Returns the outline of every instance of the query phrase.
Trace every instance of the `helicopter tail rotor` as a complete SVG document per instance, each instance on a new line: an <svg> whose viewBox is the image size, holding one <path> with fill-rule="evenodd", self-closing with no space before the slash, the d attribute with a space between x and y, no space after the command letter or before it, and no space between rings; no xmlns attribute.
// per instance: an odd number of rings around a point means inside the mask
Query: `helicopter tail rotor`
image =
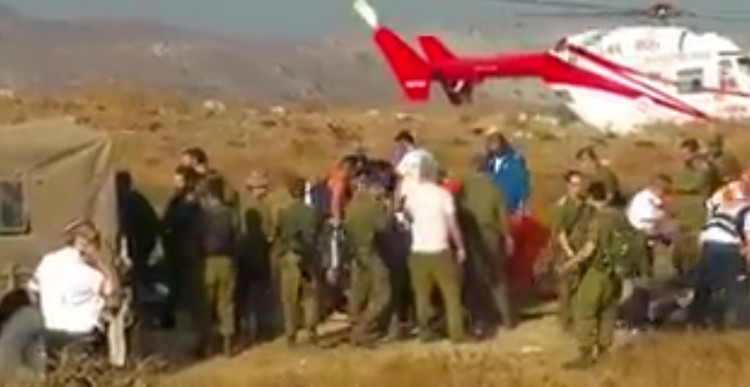
<svg viewBox="0 0 750 387"><path fill-rule="evenodd" d="M659 1L647 7L633 7L618 5L597 3L592 1L574 0L486 0L495 3L514 4L520 6L526 6L558 8L563 12L543 13L525 13L518 16L554 18L642 18L664 22L682 18L732 22L750 23L750 10L720 13L696 12L676 6L670 2Z"/></svg>

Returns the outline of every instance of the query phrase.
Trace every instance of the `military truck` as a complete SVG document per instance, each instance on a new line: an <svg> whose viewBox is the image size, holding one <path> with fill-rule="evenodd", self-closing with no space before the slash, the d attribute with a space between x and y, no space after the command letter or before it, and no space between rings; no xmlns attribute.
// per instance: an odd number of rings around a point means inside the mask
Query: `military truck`
<svg viewBox="0 0 750 387"><path fill-rule="evenodd" d="M98 131L78 125L69 120L50 120L27 123L0 128L0 285L3 289L0 295L0 377L24 367L35 367L32 363L41 359L33 353L39 351L41 339L41 314L32 304L25 288L26 283L43 255L63 245L62 231L70 222L84 218L93 220L102 233L103 241L110 246L116 246L117 222L116 192L113 178L112 141L106 132Z"/></svg>

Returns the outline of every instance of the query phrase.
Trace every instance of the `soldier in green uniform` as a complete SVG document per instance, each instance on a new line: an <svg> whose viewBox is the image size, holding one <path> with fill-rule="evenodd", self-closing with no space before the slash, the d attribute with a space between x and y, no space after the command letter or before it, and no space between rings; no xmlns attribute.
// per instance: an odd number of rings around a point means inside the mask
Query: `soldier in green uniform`
<svg viewBox="0 0 750 387"><path fill-rule="evenodd" d="M678 193L694 196L703 201L707 200L722 184L722 178L719 170L709 157L701 153L700 145L696 139L691 138L681 141L680 148L683 155L683 175L679 182Z"/></svg>
<svg viewBox="0 0 750 387"><path fill-rule="evenodd" d="M739 178L741 171L741 166L737 158L732 154L724 149L724 139L720 134L716 134L709 138L706 144L707 146L707 155L712 162L716 167L721 178L723 184L730 182Z"/></svg>
<svg viewBox="0 0 750 387"><path fill-rule="evenodd" d="M718 167L707 154L702 151L697 140L692 137L681 142L680 147L683 158L683 167L681 172L677 177L677 186L675 192L680 195L677 202L678 207L675 212L680 216L679 222L682 229L691 231L694 235L703 225L705 220L705 202L723 185L721 174Z"/></svg>
<svg viewBox="0 0 750 387"><path fill-rule="evenodd" d="M211 316L217 316L216 329L221 337L224 355L229 355L232 349L235 330L235 305L234 301L235 267L234 257L237 250L239 238L239 222L234 211L220 199L223 197L223 181L216 177L211 177L206 182L206 195L203 199L198 220L198 229L202 244L202 251L204 255L203 266L204 312L203 317L203 342L208 346L212 333Z"/></svg>
<svg viewBox="0 0 750 387"><path fill-rule="evenodd" d="M577 250L581 248L583 233L593 213L593 209L586 200L584 189L584 182L582 173L576 170L571 170L566 173L564 177L566 184L566 193L557 203L554 209L554 217L552 226L554 238L554 263L558 265L572 258ZM573 326L572 299L580 279L580 270L574 270L566 273L559 272L557 280L558 290L558 316L563 330L570 331Z"/></svg>
<svg viewBox="0 0 750 387"><path fill-rule="evenodd" d="M507 216L503 203L505 202L502 194L482 171L485 159L478 157L472 160L472 172L461 178L457 210L459 223L464 238L467 256L465 268L465 281L467 302L474 327L479 335L484 335L489 324L496 324L498 313L507 328L513 328L516 323L516 317L509 299L504 265L512 243ZM487 305L492 305L491 311L487 309ZM488 295L490 302L485 302Z"/></svg>
<svg viewBox="0 0 750 387"><path fill-rule="evenodd" d="M628 232L629 228L624 214L607 204L607 188L602 182L592 183L587 192L590 204L595 208L595 213L587 230L585 241L581 248L575 252L574 256L563 265L562 270L568 272L578 269L582 271L582 278L575 294L573 303L576 333L580 354L577 359L565 365L569 368L587 368L594 364L609 348L613 341L623 273L623 268L628 267L626 260L630 253L629 249L630 241Z"/></svg>
<svg viewBox="0 0 750 387"><path fill-rule="evenodd" d="M206 183L210 177L217 177L221 179L224 185L224 191L222 200L230 206L238 215L240 212L240 204L239 193L230 186L226 178L215 169L210 166L208 157L206 153L203 149L196 147L187 149L183 152L181 160L182 165L192 168L195 172L197 176L196 191L200 194L204 194L207 188Z"/></svg>
<svg viewBox="0 0 750 387"><path fill-rule="evenodd" d="M621 188L620 181L616 173L609 167L604 164L592 146L588 146L579 150L576 155L577 161L581 163L581 170L585 172L587 181L591 184L598 182L603 183L607 190L607 200L614 205L618 207L625 206L627 200L624 195Z"/></svg>
<svg viewBox="0 0 750 387"><path fill-rule="evenodd" d="M244 210L244 237L238 273L238 298L243 306L241 322L247 339L251 341L273 335L274 327L279 325L277 321L277 294L276 287L278 270L272 263L270 258L275 230L274 214L271 205L268 201L269 183L267 175L261 171L256 170L251 172L245 182L248 195Z"/></svg>
<svg viewBox="0 0 750 387"><path fill-rule="evenodd" d="M674 260L677 267L682 271L687 271L698 257L698 253L694 242L705 221L706 208L704 203L722 186L722 179L717 167L707 155L701 152L699 141L693 138L689 138L681 141L680 148L683 158L683 167L676 180L676 191L678 195L675 202L675 210L676 218L680 232L680 238L674 246Z"/></svg>
<svg viewBox="0 0 750 387"><path fill-rule="evenodd" d="M287 189L293 201L278 213L277 238L278 247L275 252L277 256L280 273L280 292L284 322L285 334L288 344L295 345L299 326L298 310L302 309L304 327L309 335L310 343L317 343L317 327L320 317L320 309L319 296L321 280L321 272L319 255L316 246L322 224L322 220L318 212L304 202L306 181L301 178L290 178Z"/></svg>
<svg viewBox="0 0 750 387"><path fill-rule="evenodd" d="M352 323L352 343L359 345L370 343L368 335L388 306L390 301L391 293L388 271L384 262L377 252L376 247L376 235L386 227L388 220L388 214L387 209L382 201L385 193L373 182L367 181L366 176L362 175L355 180L355 192L345 211L344 228L351 253L351 279L349 301L349 312Z"/></svg>

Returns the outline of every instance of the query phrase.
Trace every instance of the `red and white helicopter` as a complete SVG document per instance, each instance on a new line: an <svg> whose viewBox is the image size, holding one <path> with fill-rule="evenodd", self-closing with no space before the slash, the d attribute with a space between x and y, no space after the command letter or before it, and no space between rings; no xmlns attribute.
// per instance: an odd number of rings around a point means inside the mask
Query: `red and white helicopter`
<svg viewBox="0 0 750 387"><path fill-rule="evenodd" d="M355 0L354 10L373 29L373 38L398 82L407 100L416 102L429 100L432 81L442 85L450 102L457 105L471 102L473 89L488 78L537 77L549 86L583 122L602 131L622 134L658 122L683 123L692 121L735 120L750 118L750 57L730 39L714 32L699 33L684 27L648 24L591 30L562 38L548 51L507 53L484 57L460 57L449 50L437 37L430 35L418 36L417 41L422 51L421 56L392 30L379 24L377 12L364 0ZM648 17L663 22L679 17L704 17L661 2L646 9L630 9L609 5L569 1L495 0L501 2L531 5L571 6L578 9L594 9L590 12L557 15ZM711 16L715 20L750 20L731 17Z"/></svg>

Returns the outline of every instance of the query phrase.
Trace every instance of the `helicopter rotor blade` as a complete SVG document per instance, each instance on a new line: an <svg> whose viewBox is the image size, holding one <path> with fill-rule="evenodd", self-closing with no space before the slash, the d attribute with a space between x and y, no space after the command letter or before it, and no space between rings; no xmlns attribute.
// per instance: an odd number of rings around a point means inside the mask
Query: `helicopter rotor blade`
<svg viewBox="0 0 750 387"><path fill-rule="evenodd" d="M750 23L750 17L744 18L740 18L716 16L704 16L698 15L691 18L713 21L727 22L734 23Z"/></svg>
<svg viewBox="0 0 750 387"><path fill-rule="evenodd" d="M623 18L644 16L644 12L634 11L622 11L618 12L606 11L584 12L565 12L543 13L524 13L518 14L518 16L532 18Z"/></svg>
<svg viewBox="0 0 750 387"><path fill-rule="evenodd" d="M712 14L705 13L687 12L683 12L678 16L694 19L698 19L716 21L727 22L731 22L750 23L750 15L742 16L736 16Z"/></svg>
<svg viewBox="0 0 750 387"><path fill-rule="evenodd" d="M501 3L514 4L528 6L541 6L558 7L574 9L596 10L607 11L612 11L631 10L633 7L625 7L591 2L577 1L551 0L541 1L543 0L485 0L494 3Z"/></svg>

